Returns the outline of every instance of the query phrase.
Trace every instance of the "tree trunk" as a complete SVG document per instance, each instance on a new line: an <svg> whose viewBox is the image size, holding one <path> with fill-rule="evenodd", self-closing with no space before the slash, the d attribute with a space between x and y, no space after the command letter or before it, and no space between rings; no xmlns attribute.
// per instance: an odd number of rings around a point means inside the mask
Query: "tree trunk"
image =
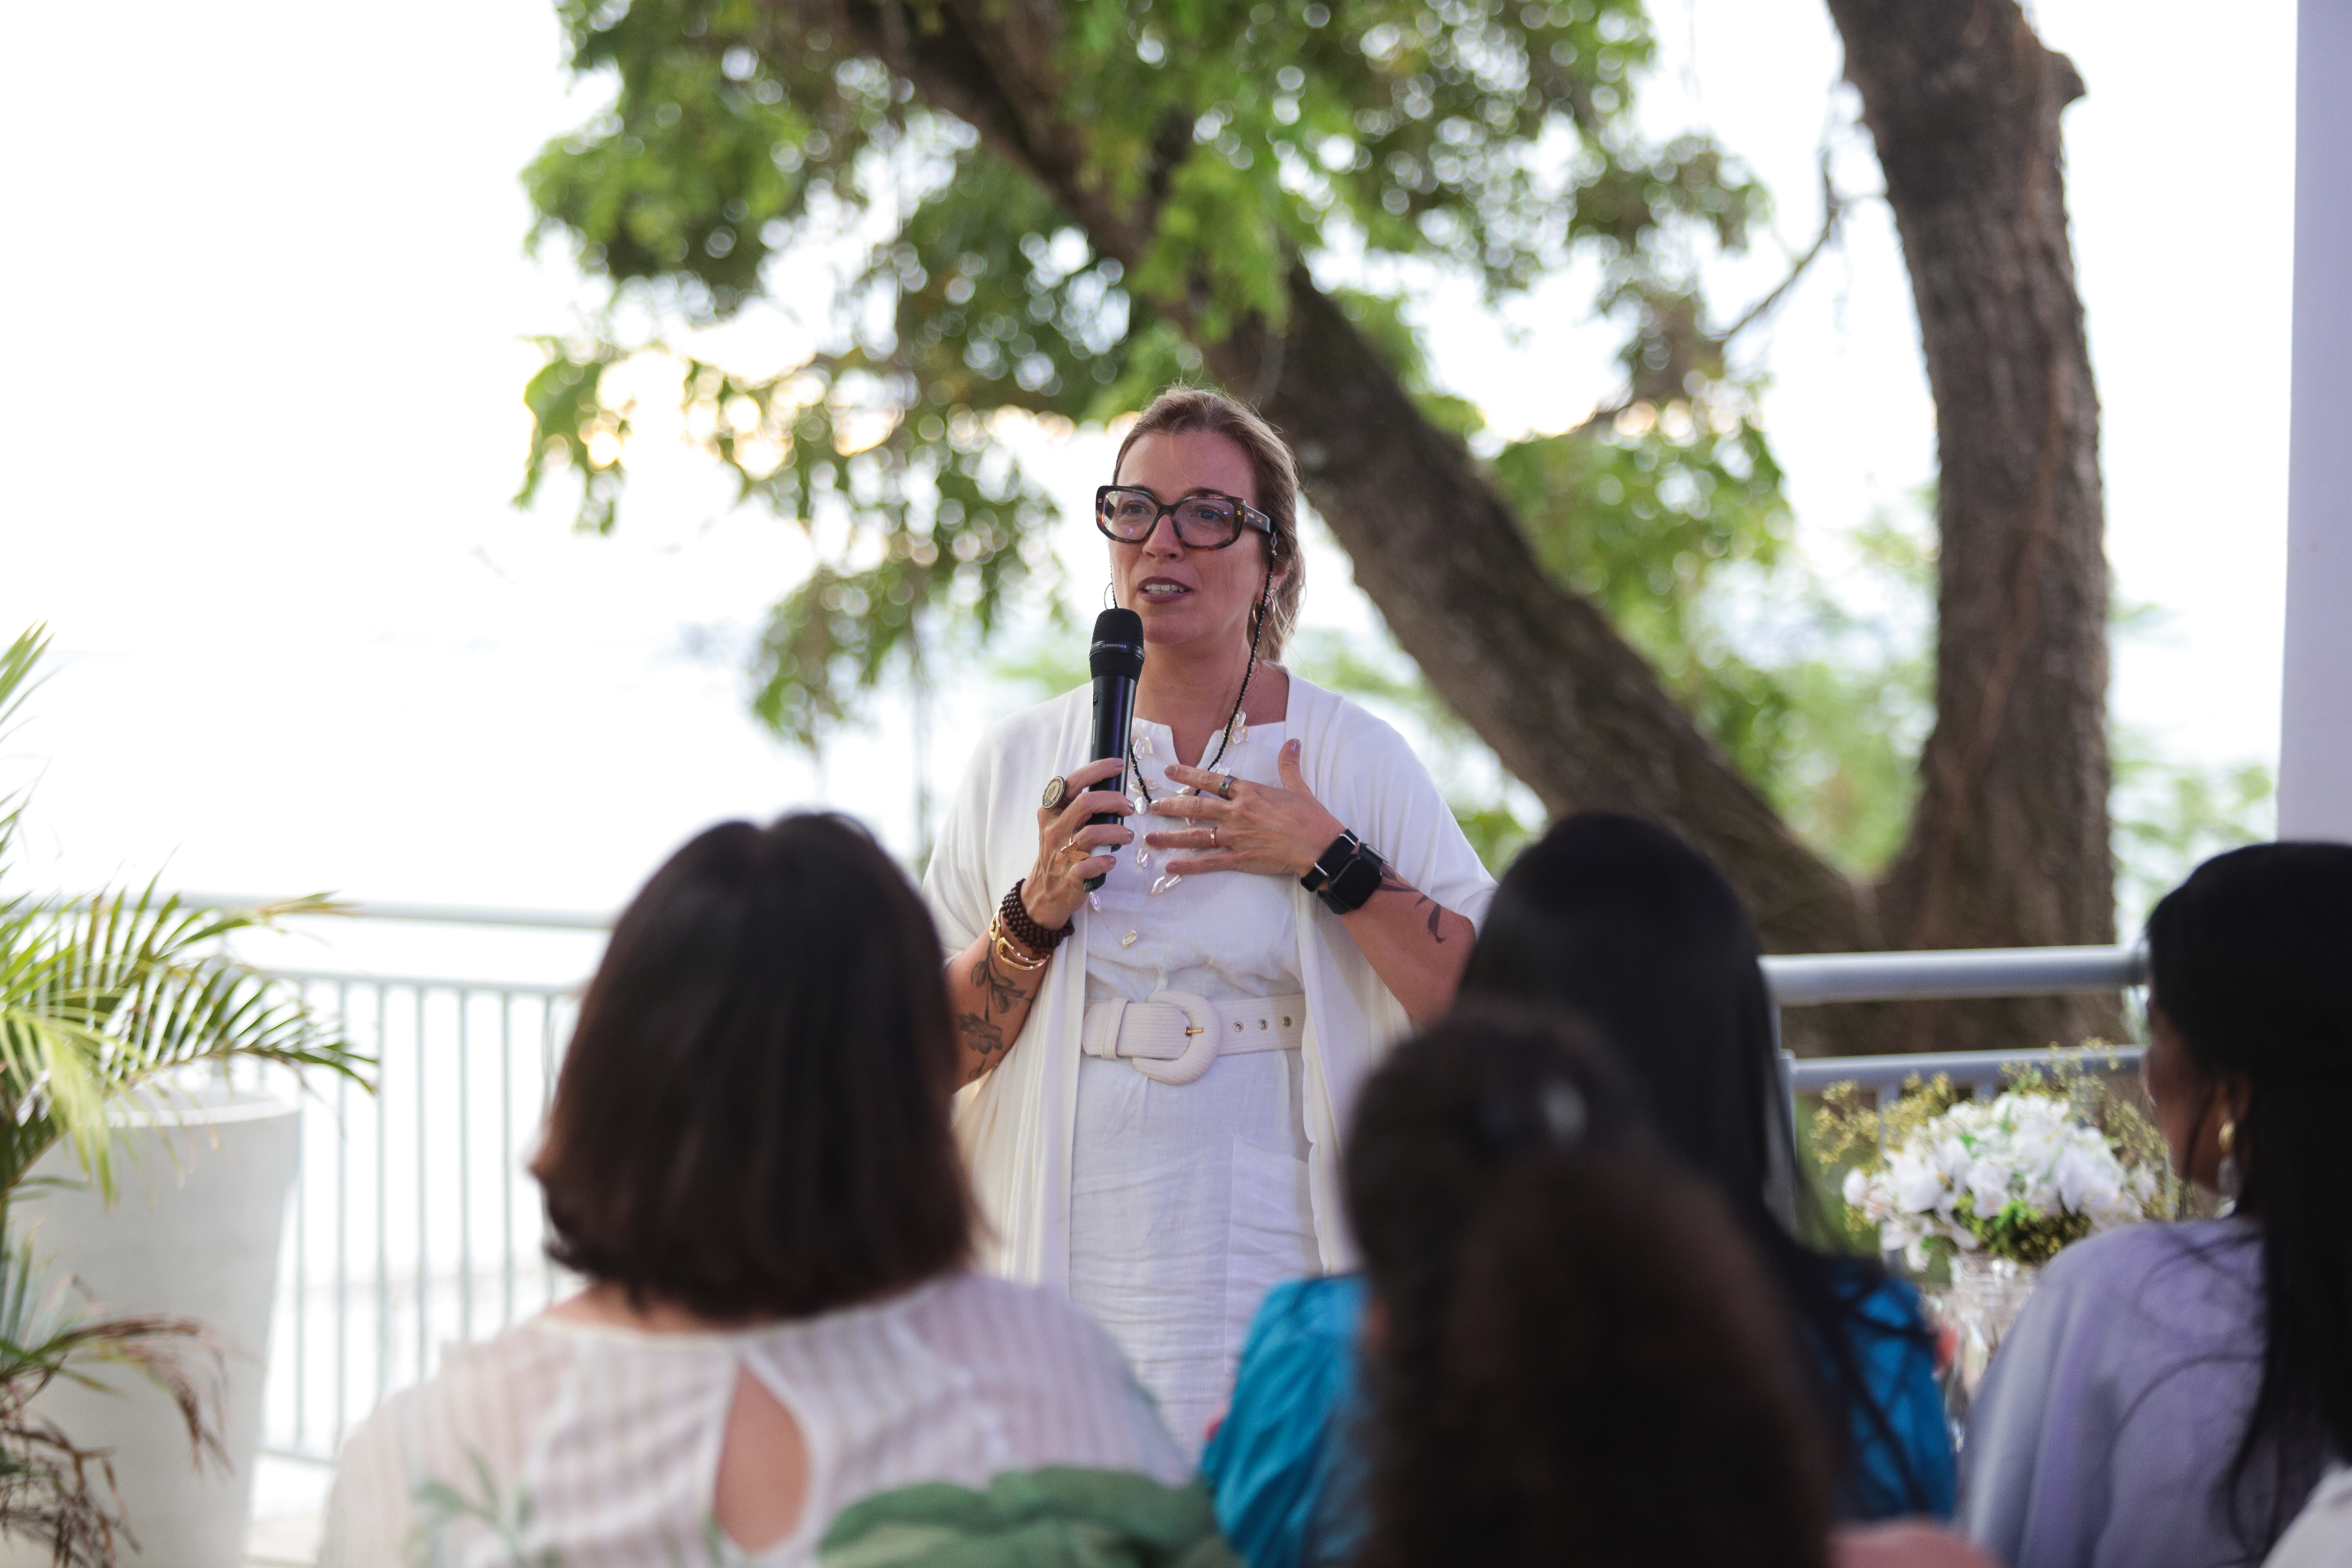
<svg viewBox="0 0 2352 1568"><path fill-rule="evenodd" d="M1540 568L1511 514L1456 441L1424 420L1385 362L1299 268L1292 276L1290 320L1279 340L1250 328L1209 350L1209 363L1224 384L1255 402L1293 443L1312 500L1349 554L1356 578L1436 689L1556 815L1591 808L1633 813L1670 825L1704 847L1738 887L1769 945L1781 951L1834 951L1870 945L1853 884L1799 840L1595 608Z"/></svg>
<svg viewBox="0 0 2352 1568"><path fill-rule="evenodd" d="M2059 114L2084 89L2071 63L2042 47L2014 0L1829 0L1878 152L1911 279L1938 425L1940 539L1936 724L1921 758L1922 794L1907 843L1879 891L1879 916L1895 946L1940 948L2101 942L2114 940L2105 710L2107 605L2096 400L2073 267L2063 195ZM2111 995L1918 1008L1909 1025L1917 1048L2028 1047L2115 1030L2120 1019Z"/></svg>

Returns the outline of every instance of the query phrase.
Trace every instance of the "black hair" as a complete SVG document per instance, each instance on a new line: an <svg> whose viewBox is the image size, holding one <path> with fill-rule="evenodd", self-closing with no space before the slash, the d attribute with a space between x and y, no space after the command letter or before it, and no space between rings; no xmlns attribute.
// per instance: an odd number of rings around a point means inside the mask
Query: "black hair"
<svg viewBox="0 0 2352 1568"><path fill-rule="evenodd" d="M1471 1003L1391 1056L1362 1091L1346 1147L1346 1198L1376 1305L1365 1354L1371 1414L1371 1517L1361 1567L1642 1568L1655 1563L1818 1568L1826 1559L1832 1490L1812 1412L1788 1363L1785 1334L1753 1254L1711 1184L1690 1175L1644 1133L1635 1096L1592 1031L1560 1015Z"/></svg>
<svg viewBox="0 0 2352 1568"><path fill-rule="evenodd" d="M544 1186L552 1259L584 1275L718 1319L814 1314L907 1288L961 1265L970 1253L973 1206L948 1115L958 1056L931 918L906 875L859 826L837 815L791 815L764 829L732 821L699 834L658 870L624 912L583 1000L532 1171Z"/></svg>
<svg viewBox="0 0 2352 1568"><path fill-rule="evenodd" d="M2250 1090L2246 1110L2237 1117L2233 1149L2242 1179L2238 1204L2261 1232L2264 1326L2261 1383L2225 1480L2234 1523L2258 1557L2274 1542L2316 1475L2326 1445L2352 1455L2352 1149L2342 1126L2352 1085L2352 845L2287 841L2245 847L2211 858L2156 905L2146 926L2153 1006L2162 1011L2203 1073L2242 1077Z"/></svg>
<svg viewBox="0 0 2352 1568"><path fill-rule="evenodd" d="M1886 1414L1871 1393L1855 1342L1895 1335L1929 1343L1925 1325L1898 1330L1866 1310L1886 1277L1875 1260L1818 1251L1801 1243L1767 1198L1776 1189L1799 1207L1818 1202L1796 1165L1771 1012L1753 926L1729 883L1703 856L1667 829L1630 816L1588 812L1560 820L1507 868L1465 972L1461 994L1565 1007L1593 1020L1645 1095L1652 1123L1665 1144L1713 1184L1761 1259L1797 1342L1795 1359L1824 1421L1839 1476L1838 1510L1851 1519L1928 1512L1933 1500ZM1860 1466L1855 1431L1870 1431L1894 1465L1895 1495Z"/></svg>

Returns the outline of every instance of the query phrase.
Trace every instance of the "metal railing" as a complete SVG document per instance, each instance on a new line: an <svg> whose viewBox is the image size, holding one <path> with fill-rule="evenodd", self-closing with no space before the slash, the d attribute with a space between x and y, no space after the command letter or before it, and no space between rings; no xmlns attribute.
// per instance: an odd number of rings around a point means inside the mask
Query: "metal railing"
<svg viewBox="0 0 2352 1568"><path fill-rule="evenodd" d="M289 1211L266 1401L264 1450L289 1457L331 1460L344 1434L386 1394L430 1374L446 1342L475 1340L541 1310L562 1288L559 1272L544 1260L539 1193L522 1169L573 1022L577 986L279 969L282 981L377 1062L373 1097L342 1080L310 1083L302 1094L301 1166Z"/></svg>
<svg viewBox="0 0 2352 1568"><path fill-rule="evenodd" d="M566 1287L562 1275L544 1259L539 1193L522 1169L574 1020L578 986L278 968L283 982L380 1063L373 1098L343 1083L313 1083L303 1095L302 1165L290 1209L268 1384L264 1449L285 1457L331 1460L343 1435L385 1394L431 1373L445 1343L483 1337L536 1311ZM2077 948L1767 958L1767 979L1779 1007L2116 990L2141 983L2140 960L2127 948ZM2011 1068L2054 1060L2050 1051L1787 1060L1791 1096L1847 1080L1885 1092L1914 1073L1944 1071L1960 1083L1989 1084ZM604 916L421 905L344 905L359 918L576 930L604 929ZM249 907L268 900L204 896L205 904Z"/></svg>
<svg viewBox="0 0 2352 1568"><path fill-rule="evenodd" d="M1762 964L1776 1007L1877 1002L1978 999L2121 991L2146 984L2145 950L2121 945L1766 957ZM1958 1086L1981 1087L1996 1083L2011 1072L2084 1059L2083 1052L2043 1048L2012 1051L1804 1058L1784 1056L1784 1071L1791 1096L1849 1082L1880 1093L1899 1089L1906 1078L1945 1075ZM2142 1048L2120 1045L2094 1054L2100 1064L2136 1068Z"/></svg>

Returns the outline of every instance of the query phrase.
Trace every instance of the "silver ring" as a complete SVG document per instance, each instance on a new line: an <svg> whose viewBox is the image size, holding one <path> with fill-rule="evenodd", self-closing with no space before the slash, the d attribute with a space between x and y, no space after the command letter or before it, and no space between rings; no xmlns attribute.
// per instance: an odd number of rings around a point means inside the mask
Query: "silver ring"
<svg viewBox="0 0 2352 1568"><path fill-rule="evenodd" d="M1230 802L1233 797L1233 790L1236 781L1234 773L1226 773L1220 775L1221 780L1217 792L1221 797Z"/></svg>

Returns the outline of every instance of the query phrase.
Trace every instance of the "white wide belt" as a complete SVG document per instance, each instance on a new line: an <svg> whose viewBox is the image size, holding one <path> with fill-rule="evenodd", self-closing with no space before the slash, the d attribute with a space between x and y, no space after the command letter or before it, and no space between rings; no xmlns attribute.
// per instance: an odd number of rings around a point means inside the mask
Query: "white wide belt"
<svg viewBox="0 0 2352 1568"><path fill-rule="evenodd" d="M1087 1005L1080 1042L1085 1055L1104 1058L1129 1058L1138 1072L1162 1083L1182 1085L1200 1078L1221 1054L1299 1049L1306 1022L1305 998L1302 994L1210 1003L1191 994L1162 989L1150 1002L1102 1001Z"/></svg>

